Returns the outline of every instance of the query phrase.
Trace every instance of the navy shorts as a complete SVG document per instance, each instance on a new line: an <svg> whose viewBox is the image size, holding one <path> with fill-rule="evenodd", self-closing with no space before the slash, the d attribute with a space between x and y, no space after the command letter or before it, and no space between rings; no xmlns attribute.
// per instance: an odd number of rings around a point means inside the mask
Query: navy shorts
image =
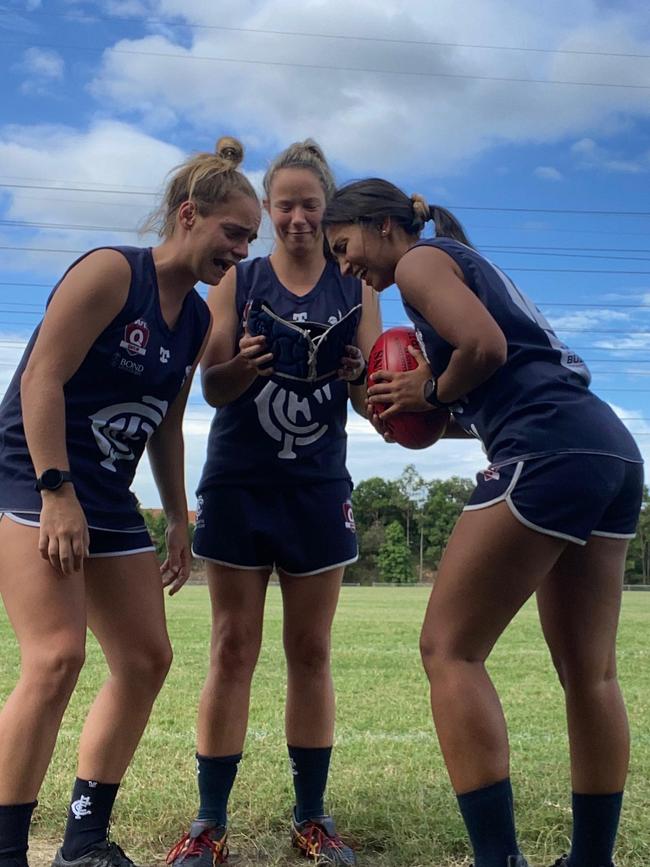
<svg viewBox="0 0 650 867"><path fill-rule="evenodd" d="M120 531L114 530L100 529L89 527L89 557L110 557L130 555L147 551L156 551L148 531L144 527L139 530ZM5 512L4 515L9 519L17 523L35 527L39 526L38 513Z"/></svg>
<svg viewBox="0 0 650 867"><path fill-rule="evenodd" d="M477 474L477 484L465 508L469 511L484 508L504 500L516 518L531 529L584 545L591 535L630 540L635 534L643 493L643 465L607 455L584 453L566 453L547 457L533 458L502 466L491 466Z"/></svg>
<svg viewBox="0 0 650 867"><path fill-rule="evenodd" d="M299 485L280 485L276 487L237 486L223 485L202 491L198 497L193 552L196 557L222 565L243 569L280 569L291 575L308 576L352 563L358 559L357 540L351 505L351 484L345 480Z"/></svg>

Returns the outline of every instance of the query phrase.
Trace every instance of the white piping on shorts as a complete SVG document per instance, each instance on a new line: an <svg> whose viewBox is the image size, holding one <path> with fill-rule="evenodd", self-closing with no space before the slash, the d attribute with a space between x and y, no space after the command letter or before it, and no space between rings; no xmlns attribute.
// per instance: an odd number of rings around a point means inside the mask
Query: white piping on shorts
<svg viewBox="0 0 650 867"><path fill-rule="evenodd" d="M122 551L99 553L89 554L87 559L118 557L125 556L147 552L155 552L155 546L150 546L136 549Z"/></svg>
<svg viewBox="0 0 650 867"><path fill-rule="evenodd" d="M146 552L155 551L155 546L151 546L129 550L100 553L92 553L86 556L89 559L107 557L117 557ZM1 513L17 524L38 528L40 525L38 521L34 522L21 518L10 512ZM136 532L134 531L115 531L103 531L117 533L128 532ZM90 528L94 530L99 528Z"/></svg>
<svg viewBox="0 0 650 867"><path fill-rule="evenodd" d="M312 571L301 573L295 573L289 572L281 567L282 571L290 577L307 577L315 575L338 568L346 566L356 562L359 558L358 552L352 559L329 565Z"/></svg>
<svg viewBox="0 0 650 867"><path fill-rule="evenodd" d="M232 563L208 557L198 553L192 546L191 553L195 558L204 560L204 561L220 565L239 570L254 571L268 570L272 571L273 567L272 565L267 564L256 566L251 566Z"/></svg>
<svg viewBox="0 0 650 867"><path fill-rule="evenodd" d="M119 529L102 527L98 527L94 525L88 525L88 528L102 532L119 533L134 533L147 532L146 524L139 528L123 529ZM8 511L0 513L5 515L16 523L28 526L40 527L40 520L31 521L20 517L15 513ZM36 512L26 512L22 514L33 514L40 518L40 513ZM145 551L150 549L141 549Z"/></svg>
<svg viewBox="0 0 650 867"><path fill-rule="evenodd" d="M500 496L492 500L476 505L464 507L463 511L471 511L486 508L495 504L505 501L514 517L525 526L539 533L573 542L582 546L586 545L586 541L576 537L556 531L550 530L535 524L524 517L519 511L512 501L511 495L522 472L525 461L519 461L510 484L504 493Z"/></svg>
<svg viewBox="0 0 650 867"><path fill-rule="evenodd" d="M612 532L600 531L592 531L591 535L608 538L619 539L632 539L636 537L636 533L628 534L616 533Z"/></svg>
<svg viewBox="0 0 650 867"><path fill-rule="evenodd" d="M31 521L19 517L15 514L7 511L2 513L4 515L15 523L27 526L34 527L39 527L40 525L39 521Z"/></svg>
<svg viewBox="0 0 650 867"><path fill-rule="evenodd" d="M211 563L245 571L273 570L273 566L268 565L256 566L245 566L211 558L198 554L192 547L192 552L193 556ZM289 572L280 566L275 565L290 577L307 577L349 565L355 562L360 558L358 552L354 558L342 562L321 567L315 570L302 573L297 573Z"/></svg>

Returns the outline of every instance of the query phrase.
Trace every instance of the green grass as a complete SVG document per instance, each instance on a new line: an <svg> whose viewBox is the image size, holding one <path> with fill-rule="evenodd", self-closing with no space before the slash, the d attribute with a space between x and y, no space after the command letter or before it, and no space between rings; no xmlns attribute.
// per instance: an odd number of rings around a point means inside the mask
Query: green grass
<svg viewBox="0 0 650 867"><path fill-rule="evenodd" d="M333 757L328 802L346 836L358 846L361 863L375 867L406 867L465 864L469 861L465 837L431 724L426 682L418 657L418 634L428 595L425 588L344 588L334 631L334 665L338 702L336 748ZM168 604L169 627L175 650L174 665L118 800L112 836L146 864L160 858L194 815L196 804L193 755L196 702L207 664L209 606L206 588L190 586ZM493 654L490 667L503 701L511 732L512 770L521 843L533 865L549 865L567 848L570 829L570 789L562 697L539 629L534 605L528 605L513 623ZM231 841L248 859L277 864L293 860L287 841L287 819L293 799L283 734L284 678L279 590L269 589L264 646L254 683L249 736L231 803ZM626 593L620 636L620 676L628 703L633 736L633 757L617 854L617 867L636 867L650 862L650 830L647 819L647 789L650 776L650 663L648 645L650 630L650 593ZM34 839L55 843L62 833L67 799L74 774L76 744L83 718L104 672L101 656L92 641L86 666L63 725L53 762L42 791L34 828ZM2 612L0 630L3 652L0 668L0 700L6 698L16 676L18 658L14 637Z"/></svg>

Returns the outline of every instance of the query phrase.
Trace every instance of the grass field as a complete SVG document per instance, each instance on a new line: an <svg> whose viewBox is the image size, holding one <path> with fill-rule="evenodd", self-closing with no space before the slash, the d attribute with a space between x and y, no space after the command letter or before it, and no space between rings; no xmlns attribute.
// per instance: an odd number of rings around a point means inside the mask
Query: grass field
<svg viewBox="0 0 650 867"><path fill-rule="evenodd" d="M343 833L358 846L361 867L405 867L468 864L468 848L432 727L426 681L419 662L418 635L428 593L424 588L350 588L344 588L334 632L334 667L338 698L338 723L328 802ZM144 864L157 862L193 816L196 804L193 755L196 701L206 668L209 625L207 589L190 586L168 603L169 626L175 650L175 662L119 797L112 836ZM521 843L533 867L547 867L567 847L570 830L570 791L562 699L537 622L534 605L528 605L511 626L491 659L491 670L503 700L511 732L513 778ZM249 737L231 803L231 843L248 860L280 865L294 860L286 832L292 789L283 734L284 668L280 637L281 615L279 589L270 587L264 646L254 685ZM650 779L650 593L626 593L620 637L620 676L628 703L633 735L633 758L617 855L617 867L639 867L650 862L650 829L648 819L648 786ZM83 716L104 673L102 658L92 641L86 666L63 725L54 760L41 794L33 832L36 854L50 855L63 830L67 797L74 777L76 744ZM14 637L2 612L0 616L0 700L6 697L16 676L18 659Z"/></svg>

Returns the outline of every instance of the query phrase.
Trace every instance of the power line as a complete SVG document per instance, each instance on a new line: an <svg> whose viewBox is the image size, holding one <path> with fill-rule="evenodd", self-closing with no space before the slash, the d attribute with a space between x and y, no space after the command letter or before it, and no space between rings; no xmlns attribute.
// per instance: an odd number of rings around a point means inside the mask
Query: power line
<svg viewBox="0 0 650 867"><path fill-rule="evenodd" d="M567 247L499 245L479 245L482 251L513 253L519 255L529 255L550 256L570 258L582 258L629 261L650 261L650 256L631 256L603 255L594 251L621 253L650 253L650 248L631 249L621 248ZM100 231L119 233L140 234L138 227L111 226L80 224L54 223L11 219L0 219L0 226L6 226L12 228L38 228L47 230ZM273 236L259 235L258 240L274 240ZM572 250L577 252L555 252L563 250Z"/></svg>
<svg viewBox="0 0 650 867"><path fill-rule="evenodd" d="M502 270L509 272L559 273L603 274L624 275L649 275L650 271L640 270L581 269L567 268L533 268L507 265L503 263ZM32 247L24 247L13 245L0 245L0 250L7 250L34 253L75 254L80 254L88 251L80 249Z"/></svg>
<svg viewBox="0 0 650 867"><path fill-rule="evenodd" d="M542 213L601 216L650 217L650 211L631 211L557 208L529 207L518 207L455 205L451 204L446 207L452 210L471 210L478 211L501 212ZM19 189L34 189L51 191L104 193L109 194L121 194L135 196L159 196L161 191L151 190L140 190L121 187L96 187L70 186L68 181L46 185L33 183L23 183L0 181L0 188ZM642 235L647 237L647 233L632 233ZM532 231L541 231L533 227ZM500 230L500 227L493 227Z"/></svg>
<svg viewBox="0 0 650 867"><path fill-rule="evenodd" d="M617 82L592 82L551 79L520 78L509 76L491 76L444 72L429 72L409 70L390 70L377 68L337 66L329 64L314 64L279 61L217 57L213 55L180 54L169 52L140 51L121 48L110 48L113 54L164 58L187 61L207 61L226 64L263 66L343 72L359 72L395 76L423 78L437 78L459 80L472 80L510 83L570 86L592 88L607 88L641 90L650 90L650 84L625 84ZM89 46L69 45L47 42L20 42L12 40L0 40L0 45L7 45L25 47L41 47L67 50L76 52L105 53L105 48L94 48Z"/></svg>
<svg viewBox="0 0 650 867"><path fill-rule="evenodd" d="M208 30L269 35L279 35L297 37L322 38L324 39L437 47L540 53L648 59L650 55L625 52L601 51L581 49L553 49L522 46L511 46L461 43L362 36L346 34L331 34L256 28L249 28L218 25L197 24L186 22L176 22L161 18L118 15L104 16L94 13L84 18L68 13L44 13L39 11L38 17L53 17L86 22L96 20L111 22L117 20L150 24L159 24L169 27L184 27L188 29Z"/></svg>

